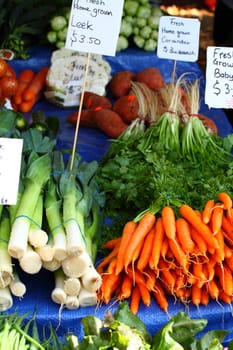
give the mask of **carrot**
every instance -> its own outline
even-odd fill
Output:
[[[232,300],[232,296],[227,295],[223,290],[220,290],[219,293],[219,300],[220,300],[230,305],[231,305]]]
[[[24,91],[22,94],[22,99],[25,101],[30,101],[34,99],[41,93],[45,86],[46,81],[46,77],[49,70],[49,67],[43,67],[36,73],[30,84]]]
[[[193,226],[204,239],[206,241],[207,245],[215,249],[219,248],[218,247],[218,243],[216,239],[207,225],[202,222],[202,220],[189,205],[185,204],[181,206],[179,210],[181,215]]]
[[[230,269],[233,273],[233,253],[230,257],[226,257],[225,260],[226,264]]]
[[[115,275],[116,263],[116,257],[113,257],[109,263],[106,271],[107,274],[112,274],[114,273]]]
[[[132,238],[133,233],[135,230],[138,224],[133,221],[129,221],[124,225],[123,229],[122,236],[117,256],[117,260],[116,269],[115,273],[118,274],[121,272],[124,266],[123,262],[125,254],[127,254],[127,249],[129,245]]]
[[[230,196],[230,195],[225,192],[221,192],[218,194],[218,198],[223,204],[223,208],[228,211],[232,208],[232,200]]]
[[[120,243],[119,243],[117,244],[116,244],[114,248],[108,255],[103,258],[101,262],[97,265],[97,269],[98,271],[102,271],[102,269],[106,267],[110,262],[110,261],[116,257],[118,253]]]
[[[133,280],[132,280],[128,274],[124,274],[122,279],[122,283],[121,286],[119,299],[122,300],[130,297],[132,293]]]
[[[195,244],[192,239],[190,230],[190,226],[188,222],[183,218],[177,218],[176,221],[176,230],[177,238],[180,243],[183,250],[189,254],[190,254],[193,252],[195,245]]]
[[[154,214],[150,212],[146,212],[139,221],[135,230],[134,231],[133,236],[128,246],[124,256],[124,265],[127,269],[127,267],[132,261],[133,257],[133,255],[139,244],[143,241],[146,236],[150,231],[154,225],[156,220],[156,218]]]
[[[225,215],[224,215],[222,219],[222,227],[223,231],[224,231],[232,242],[233,242],[233,225],[228,220]]]
[[[166,256],[168,252],[169,248],[169,241],[167,237],[168,236],[165,236],[162,243],[161,248],[161,257],[165,260],[166,260]]]
[[[212,280],[214,278],[215,274],[215,267],[217,262],[216,261],[215,255],[214,255],[210,257],[208,263],[206,264],[208,272],[208,281]]]
[[[103,300],[106,304],[110,302],[111,298],[112,298],[117,287],[121,282],[121,276],[114,274],[106,274],[102,280],[101,290],[102,292],[102,298]]]
[[[229,258],[231,258],[233,255],[233,251],[226,243],[225,241],[224,243],[224,259]]]
[[[150,291],[154,290],[156,282],[156,277],[157,277],[154,268],[153,270],[149,268],[149,266],[147,266],[147,267],[144,271],[144,273],[146,277],[146,285],[149,291],[150,289]]]
[[[233,208],[230,208],[230,209],[226,211],[226,216],[230,223],[233,225]]]
[[[169,239],[169,246],[176,260],[180,265],[185,273],[188,273],[188,269],[189,265],[188,256],[183,250],[181,246],[180,246],[178,242],[171,239]]]
[[[190,228],[191,237],[195,243],[196,245],[196,247],[194,249],[193,254],[197,255],[201,255],[205,256],[207,251],[207,245],[205,241],[201,235],[197,232],[195,228],[191,225]]]
[[[211,199],[207,201],[202,212],[202,221],[206,224],[208,224],[210,220],[212,212],[212,210],[215,204],[214,200]]]
[[[122,237],[120,236],[121,237],[117,237],[113,239],[109,240],[103,244],[101,248],[104,249],[113,250],[116,245],[117,244],[121,241]]]
[[[201,288],[201,304],[205,306],[207,306],[209,303],[209,295],[205,287]]]
[[[158,262],[160,257],[161,251],[162,246],[164,237],[164,230],[161,218],[158,218],[155,224],[154,237],[152,244],[151,256],[150,257],[149,262],[148,262],[151,269],[157,269]]]
[[[218,264],[217,267],[216,265],[215,272],[219,279],[220,284],[224,292],[225,293],[230,296],[232,296],[233,294],[233,279],[231,270],[230,270],[226,264],[223,264],[221,268]]]
[[[195,306],[199,306],[201,302],[201,288],[195,284],[191,286],[192,291],[191,294],[192,302]]]
[[[207,278],[204,272],[203,271],[203,265],[202,263],[194,262],[192,265],[192,274],[196,277],[197,281],[197,283],[195,283],[196,287],[197,285],[199,289],[200,288],[207,282]]]
[[[220,229],[222,225],[223,211],[223,207],[217,204],[214,208],[213,208],[211,217],[210,221],[210,225],[213,235],[216,235],[217,233]]]
[[[18,86],[16,92],[12,98],[12,102],[18,105],[22,102],[22,95],[32,80],[35,75],[34,71],[30,69],[23,69],[19,74],[18,79],[17,77],[18,82]]]
[[[22,112],[23,113],[27,113],[31,111],[33,107],[36,103],[41,97],[42,96],[39,92],[39,94],[30,100],[24,101],[26,100],[22,100],[22,101],[18,106],[18,111]]]
[[[217,300],[218,300],[219,294],[219,289],[217,284],[214,279],[213,279],[209,281],[208,284],[208,291],[210,295],[211,298]]]
[[[130,266],[127,272],[127,273],[129,276],[133,281],[133,285],[140,284],[138,283],[146,285],[146,281],[144,275],[141,273],[142,272],[136,269],[132,269]]]
[[[176,232],[176,221],[175,214],[174,210],[170,207],[169,206],[165,206],[164,208],[163,206],[161,213],[162,221],[166,236],[170,239],[175,240]]]
[[[150,231],[145,238],[144,243],[137,261],[137,266],[138,270],[143,271],[149,262],[150,256],[151,258],[152,246],[154,239],[155,232],[154,227]]]
[[[141,299],[141,295],[138,285],[135,285],[133,288],[131,295],[130,305],[130,309],[132,313],[136,315],[138,312]]]
[[[216,261],[221,264],[225,257],[225,253],[224,246],[225,246],[224,239],[223,231],[221,229],[219,230],[218,231],[216,235],[216,239],[218,240],[219,247],[220,248],[215,251],[215,253]]]
[[[144,304],[144,305],[149,306],[150,306],[151,302],[151,297],[150,292],[147,288],[146,285],[139,283],[137,284],[141,295],[141,299]]]
[[[168,313],[168,308],[169,306],[168,301],[166,297],[166,295],[163,288],[162,287],[161,285],[157,280],[156,285],[156,289],[153,293],[153,295],[160,308],[167,313]]]
[[[172,293],[170,294],[174,294],[175,282],[175,278],[173,274],[171,272],[169,266],[164,260],[160,259],[159,263],[158,264],[160,279],[169,290]]]

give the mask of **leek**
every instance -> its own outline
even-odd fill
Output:
[[[29,164],[24,180],[24,191],[20,199],[17,210],[15,219],[12,225],[8,247],[8,250],[11,256],[18,259],[23,257],[26,252],[27,248],[29,231],[31,223],[31,219],[38,201],[39,196],[50,176],[51,168],[51,160],[49,154],[39,156],[33,152],[32,153],[29,160]]]
[[[30,227],[28,238],[30,244],[34,247],[42,247],[47,243],[48,239],[48,237],[47,232],[42,229],[43,213],[43,193],[41,192],[38,198],[38,199],[33,215],[31,222]]]
[[[8,251],[8,242],[10,234],[10,220],[9,215],[6,209],[7,208],[3,208],[0,223],[0,288],[4,288],[9,285],[10,282],[13,276],[13,272],[12,261],[11,257]]]

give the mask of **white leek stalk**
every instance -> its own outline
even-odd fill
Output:
[[[11,256],[18,259],[23,257],[26,252],[27,248],[28,238],[31,221],[39,196],[45,184],[48,180],[50,175],[51,169],[51,165],[50,156],[47,154],[40,156],[32,154],[32,160],[27,170],[26,175],[24,179],[24,190],[20,199],[17,209],[16,216],[11,228],[11,232],[8,246],[8,250]]]
[[[96,292],[91,292],[85,289],[86,288],[81,288],[78,298],[79,300],[79,305],[83,307],[96,305],[98,300],[97,301],[97,296]]]
[[[13,300],[9,287],[4,287],[6,288],[0,288],[0,312],[3,312],[9,309],[13,306]]]
[[[69,277],[78,278],[85,274],[92,263],[90,257],[87,253],[88,252],[83,252],[83,253],[77,256],[73,255],[68,256],[67,258],[62,261],[62,267],[65,274]]]
[[[12,258],[11,257],[8,251],[8,242],[10,234],[10,218],[6,209],[4,208],[1,215],[0,222],[0,288],[4,288],[9,285],[10,282],[13,276]]]
[[[62,201],[58,197],[56,191],[56,186],[52,179],[51,179],[48,184],[45,195],[45,200],[44,204],[45,208],[46,216],[50,231],[50,240],[52,240],[53,252],[53,258],[61,261],[66,258],[67,254],[66,247],[66,234],[63,226],[62,215]]]
[[[65,306],[68,309],[73,310],[79,308],[79,306],[80,306],[78,297],[74,295],[68,295],[66,299]]]
[[[44,194],[40,193],[33,215],[31,222],[28,238],[30,245],[34,247],[41,247],[45,246],[48,240],[48,236],[46,232],[42,229],[43,213],[43,195]]]
[[[47,270],[53,272],[57,270],[61,267],[61,263],[60,261],[55,259],[54,257],[51,261],[44,261],[42,262],[42,266]]]
[[[20,280],[18,273],[14,269],[13,278],[9,284],[9,288],[12,294],[13,295],[17,297],[22,298],[26,292],[26,287],[24,283]]]
[[[102,283],[102,279],[100,275],[92,264],[91,266],[90,264],[84,275],[81,276],[81,282],[85,289],[91,292],[96,292],[100,287]]]
[[[28,244],[27,247],[27,249],[25,253],[19,260],[20,268],[21,266],[22,270],[29,274],[34,274],[38,273],[41,269],[42,267],[42,263],[41,259],[39,255],[36,251],[34,251],[32,247]]]
[[[67,296],[64,290],[64,284],[65,276],[62,270],[61,269],[57,269],[54,273],[54,277],[55,283],[54,289],[52,290],[51,297],[52,301],[58,304],[63,305],[65,304]]]
[[[71,295],[76,296],[79,294],[81,288],[81,284],[79,279],[77,278],[66,278],[64,282],[64,289],[67,295]]]

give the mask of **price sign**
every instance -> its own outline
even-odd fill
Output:
[[[227,47],[208,47],[207,50],[206,76],[205,102],[209,107],[220,108],[233,108],[233,48]]]
[[[187,18],[168,16],[161,16],[159,26],[158,40],[157,53],[158,57],[163,58],[184,61],[188,61],[192,62],[196,61],[198,57],[199,47],[200,21],[197,19]]]
[[[72,3],[70,18],[66,40],[66,48],[74,50],[105,55],[113,56],[115,55],[120,28],[123,8],[124,0],[73,0]]]
[[[0,138],[0,205],[12,205],[16,204],[17,200],[18,188],[20,172],[21,160],[23,141],[22,139],[18,139]]]

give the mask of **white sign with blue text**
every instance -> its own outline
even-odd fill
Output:
[[[159,24],[159,30],[157,52],[158,57],[168,59],[191,62],[195,62],[198,58],[199,48],[200,22],[198,19],[188,18],[169,16],[161,16]]]
[[[124,0],[73,0],[72,4],[66,41],[66,48],[73,50],[99,54],[113,56],[115,55],[120,29],[123,8]]]

